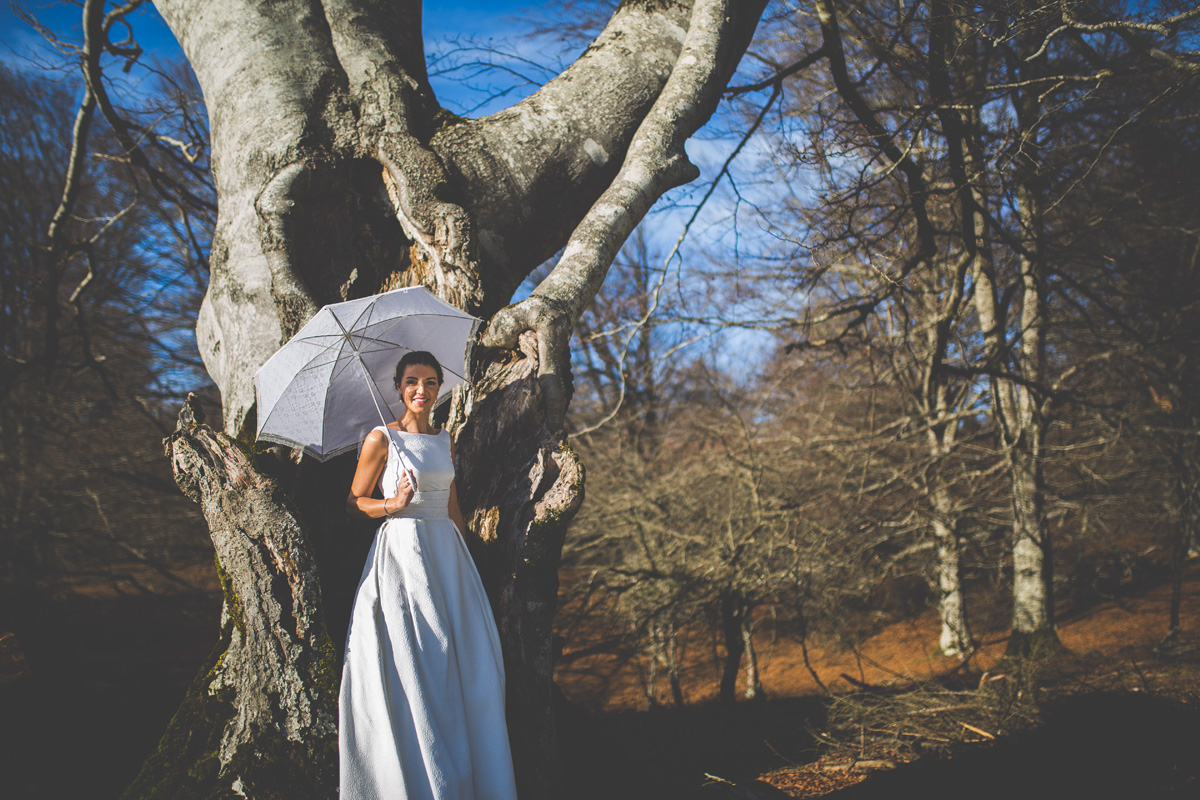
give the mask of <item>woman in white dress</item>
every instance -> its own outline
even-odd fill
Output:
[[[397,365],[395,381],[406,411],[393,423],[373,429],[364,442],[347,503],[349,514],[383,521],[372,544],[354,601],[339,700],[340,800],[513,800],[516,796],[504,711],[504,676],[499,639],[491,608],[460,531],[466,529],[455,496],[451,435],[431,428],[430,414],[442,382],[442,369],[432,354],[423,351],[406,354]],[[378,487],[384,499],[372,497]]]

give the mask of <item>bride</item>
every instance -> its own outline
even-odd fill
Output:
[[[340,800],[393,798],[451,800],[513,800],[516,796],[504,711],[504,676],[499,639],[490,605],[461,534],[465,527],[456,498],[451,438],[447,430],[433,431],[429,417],[444,375],[433,354],[421,351],[407,353],[396,366],[395,383],[405,406],[404,414],[391,424],[373,429],[365,439],[347,503],[350,515],[383,520],[370,549],[354,602],[339,700]],[[372,497],[378,487],[384,498]]]

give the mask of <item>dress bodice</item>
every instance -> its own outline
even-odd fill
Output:
[[[387,463],[381,476],[379,488],[385,498],[394,497],[403,468],[411,469],[416,479],[414,496],[406,507],[397,516],[410,517],[441,518],[447,515],[450,487],[454,477],[454,467],[450,452],[450,433],[444,430],[437,434],[410,433],[380,426],[389,440]]]

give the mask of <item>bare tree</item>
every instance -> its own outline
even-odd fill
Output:
[[[699,634],[694,623],[703,608],[706,589],[696,570],[693,544],[706,533],[688,531],[666,510],[680,496],[671,489],[686,493],[690,484],[677,480],[679,447],[677,418],[688,411],[679,363],[687,357],[679,325],[664,322],[673,316],[670,299],[661,292],[664,270],[639,227],[600,292],[578,323],[576,349],[576,397],[570,417],[574,444],[590,465],[593,496],[601,499],[574,521],[567,557],[573,566],[590,569],[610,599],[630,642],[644,656],[643,687],[649,706],[661,705],[659,677],[664,673],[673,703],[683,705],[682,667],[689,637]]]
[[[684,703],[681,675],[683,651],[712,631],[721,662],[720,696],[723,703],[735,701],[738,678],[745,662],[745,698],[762,695],[753,631],[760,613],[779,604],[786,582],[782,565],[789,564],[791,519],[779,509],[772,455],[765,450],[756,416],[761,396],[753,387],[757,370],[751,358],[736,359],[727,370],[711,366],[696,340],[720,335],[719,326],[693,324],[685,305],[713,299],[686,300],[663,284],[670,272],[639,235],[580,324],[578,399],[571,416],[577,446],[593,468],[592,486],[605,501],[589,508],[576,520],[569,555],[574,566],[587,566],[613,597],[630,637],[645,654],[647,698],[651,705],[659,704],[658,672],[664,670],[674,703]]]
[[[779,127],[780,170],[792,181],[814,180],[816,197],[792,197],[770,216],[785,241],[799,239],[806,247],[794,275],[810,299],[787,341],[790,350],[837,347],[862,364],[863,392],[888,384],[899,390],[900,406],[878,406],[863,424],[872,434],[847,436],[841,446],[881,468],[886,462],[878,453],[894,451],[889,478],[878,474],[869,484],[876,493],[894,494],[899,486],[915,500],[901,518],[884,521],[896,540],[921,528],[928,546],[902,546],[901,552],[935,557],[932,582],[942,616],[941,648],[948,654],[967,654],[974,646],[963,597],[960,550],[970,493],[959,490],[975,471],[962,469],[960,452],[972,442],[959,440],[965,422],[979,411],[979,393],[964,369],[978,353],[969,333],[968,270],[972,256],[960,242],[955,207],[936,186],[946,183],[946,168],[935,130],[898,118],[895,108],[922,105],[919,87],[932,85],[907,54],[933,45],[927,29],[885,7],[859,7],[854,15],[852,45],[847,45],[832,5],[817,3],[817,29],[798,20],[783,34],[803,56],[795,64],[814,59],[828,69],[812,68],[787,79],[791,89]],[[796,148],[797,134],[804,137],[805,149]],[[871,77],[859,82],[852,70]]]
[[[1054,304],[1076,240],[1068,212],[1085,178],[1108,158],[1107,146],[1146,103],[1132,95],[1117,113],[1094,98],[1115,74],[1151,59],[1184,73],[1191,58],[1176,35],[1195,21],[1190,11],[1138,11],[1115,6],[1106,20],[1078,5],[994,4],[969,10],[937,2],[897,7],[866,4],[847,14],[827,2],[812,5],[820,36],[802,28],[799,65],[814,58],[828,66],[828,78],[815,69],[801,75],[835,93],[841,106],[800,101],[813,132],[810,148],[796,156],[815,164],[824,184],[818,230],[821,248],[815,251],[806,287],[825,305],[804,318],[799,344],[873,345],[872,330],[886,329],[894,317],[914,325],[900,340],[915,355],[911,395],[932,457],[951,452],[975,385],[988,381],[990,409],[1009,473],[1014,574],[1013,649],[1024,650],[1043,640],[1053,641],[1053,551],[1046,507],[1045,444],[1048,428],[1087,365],[1059,363],[1052,346],[1063,316]],[[947,488],[934,481],[919,491],[929,499],[932,539],[950,542]],[[953,616],[955,546],[942,547],[943,611]],[[947,642],[966,626],[946,619]],[[794,131],[783,141],[796,153]]]
[[[180,176],[169,192],[150,187],[145,172],[132,169],[122,140],[98,114],[96,93],[87,88],[87,72],[103,54],[58,38],[56,45],[81,65],[82,100],[74,100],[67,88],[33,71],[0,70],[4,120],[0,140],[0,260],[4,264],[0,280],[0,497],[0,559],[9,625],[18,612],[45,613],[39,585],[83,574],[148,591],[135,577],[112,569],[113,562],[148,569],[164,580],[181,583],[167,565],[172,560],[197,557],[192,538],[199,518],[187,505],[180,505],[160,455],[164,404],[180,397],[174,381],[196,381],[200,367],[178,311],[199,305],[204,275],[203,252],[192,245],[207,238],[207,210],[215,208],[203,172]],[[148,82],[145,115],[135,127],[142,138],[193,141],[192,159],[204,166],[204,135],[196,126],[194,96],[169,74]],[[151,147],[151,164],[162,167],[173,162],[173,153]]]
[[[426,285],[450,302],[490,319],[470,389],[456,396],[449,423],[458,437],[459,499],[481,544],[480,566],[496,607],[509,674],[509,715],[519,782],[524,796],[557,796],[559,779],[550,680],[557,563],[566,523],[582,501],[582,473],[561,432],[569,391],[567,338],[625,238],[663,192],[696,176],[682,143],[708,119],[754,30],[764,2],[624,3],[580,59],[530,97],[508,110],[474,121],[442,111],[427,81],[418,2],[186,3],[167,1],[157,7],[180,42],[204,92],[212,127],[212,167],[220,205],[210,261],[211,279],[196,330],[205,364],[222,392],[225,434],[246,435],[255,425],[251,375],[321,304],[404,285]],[[322,795],[334,776],[329,747],[332,706],[321,683],[337,663],[319,620],[320,596],[308,552],[337,534],[335,489],[295,492],[307,528],[265,529],[291,506],[283,494],[257,496],[260,512],[230,506],[240,487],[265,486],[252,464],[234,457],[227,441],[185,421],[171,443],[180,485],[198,487],[226,576],[225,648],[203,674],[130,796],[172,796],[233,786],[269,792],[272,786],[307,784],[302,794]],[[336,487],[346,466],[305,464],[278,472],[281,486]],[[537,266],[565,246],[561,258],[526,300],[509,307],[512,293]],[[103,42],[101,1],[89,0],[84,13],[86,32]],[[221,742],[216,758],[181,738],[188,727]],[[230,525],[243,533],[233,550],[223,536]],[[290,710],[278,697],[309,698]]]
[[[1049,421],[1085,364],[1052,363],[1049,347],[1058,317],[1051,305],[1058,277],[1069,270],[1074,240],[1069,211],[1084,179],[1111,156],[1107,147],[1153,98],[1127,96],[1115,116],[1101,103],[1091,102],[1117,66],[1122,71],[1145,62],[1150,49],[1137,29],[1146,24],[1167,39],[1197,16],[1190,11],[1173,17],[1165,8],[1160,19],[1137,22],[1130,17],[1083,24],[1076,15],[1083,7],[1064,3],[1051,14],[1033,4],[1016,4],[988,20],[1007,30],[995,86],[982,86],[967,113],[946,109],[951,151],[959,153],[961,166],[956,182],[965,199],[971,191],[971,217],[991,235],[979,238],[974,301],[984,342],[1001,442],[1009,457],[1013,508],[1014,632],[1009,651],[1024,652],[1046,642],[1058,646],[1054,632],[1052,529],[1046,517],[1045,444]],[[998,126],[996,142],[970,141],[983,124],[986,94],[1002,88],[1012,111],[1008,123]],[[1010,166],[990,197],[983,191],[984,153],[1000,150]],[[946,7],[940,14],[949,46],[975,38],[977,26],[962,25]],[[1011,279],[1000,278],[1000,252],[1015,269]],[[1080,126],[1087,129],[1093,141],[1079,140]],[[1058,37],[1073,31],[1073,47]],[[1128,10],[1119,6],[1112,11],[1120,17]]]
[[[694,362],[678,376],[683,385],[658,384],[676,397],[657,419],[654,445],[639,452],[635,440],[619,427],[593,432],[576,441],[598,473],[592,483],[605,502],[589,508],[575,522],[576,538],[583,549],[571,553],[573,564],[593,571],[611,595],[632,639],[645,654],[647,696],[652,706],[659,704],[657,678],[660,666],[665,673],[674,703],[684,703],[681,675],[683,651],[715,630],[721,651],[720,699],[731,704],[736,698],[738,678],[745,666],[744,698],[762,695],[754,637],[757,614],[785,603],[792,550],[792,518],[783,511],[776,493],[781,481],[756,427],[745,419],[754,409],[730,397],[745,399],[747,385],[730,381],[711,369]]]
[[[1080,188],[1081,197],[1070,213],[1079,218],[1073,249],[1077,265],[1062,277],[1070,286],[1079,320],[1068,344],[1083,359],[1103,366],[1103,373],[1090,378],[1096,391],[1089,405],[1110,438],[1126,440],[1127,455],[1099,473],[1118,486],[1126,485],[1155,509],[1135,524],[1147,530],[1164,527],[1172,529],[1171,568],[1175,585],[1168,615],[1168,637],[1179,636],[1182,567],[1197,544],[1197,436],[1200,418],[1195,402],[1197,385],[1197,332],[1192,311],[1197,301],[1196,189],[1180,176],[1191,173],[1194,160],[1195,77],[1173,68],[1148,76],[1124,76],[1098,98],[1117,116],[1135,84],[1150,100],[1111,142],[1113,157],[1093,171]],[[1139,498],[1130,497],[1125,504],[1137,507]]]

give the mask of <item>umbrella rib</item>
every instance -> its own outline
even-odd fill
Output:
[[[364,328],[374,324],[383,324],[381,323],[368,323],[364,326],[350,329],[350,334],[358,337],[361,342],[374,342],[384,345],[389,348],[401,347],[405,349],[413,349],[382,338],[403,320],[415,317],[433,317],[449,319],[460,321],[467,321],[466,317],[456,315],[446,314],[420,313],[395,318],[385,327],[378,331],[369,335],[365,333]],[[338,324],[342,327],[339,319]]]
[[[304,340],[321,349],[321,353],[315,356],[296,372],[303,372],[328,367],[328,362],[318,360],[323,353],[331,353],[335,362],[340,360],[343,345],[348,344],[369,379],[369,373],[360,354],[398,349],[413,351],[411,347],[381,338],[400,322],[399,318],[376,334],[368,336],[353,329],[347,329],[334,313],[330,315],[340,329],[340,334],[325,334],[320,337],[334,340],[327,344],[318,341],[316,336]],[[458,320],[463,320],[460,316],[448,314],[422,314],[418,316],[437,317]],[[464,381],[465,377],[443,363],[443,369]],[[377,347],[367,347],[360,349],[354,344],[356,334],[360,344],[377,345]],[[340,368],[345,370],[348,364]],[[371,398],[375,401],[375,393]],[[379,407],[376,402],[377,412]]]
[[[374,383],[363,359],[350,334],[337,318],[336,314],[331,315],[335,322],[341,330],[345,340],[351,349],[361,368],[364,381],[367,383],[368,391],[384,425],[387,426],[387,420],[381,409],[377,397],[376,399],[377,388]]]
[[[376,394],[377,388],[374,383],[358,349],[355,345],[352,337],[334,313],[332,317],[341,330],[348,344],[355,356],[362,370],[363,379],[367,384],[369,393],[386,430],[387,421],[380,407]],[[412,472],[412,469],[396,445],[390,433],[385,433],[389,444],[389,448],[394,451],[401,466],[406,470]]]
[[[357,333],[360,342],[368,342],[380,345],[379,350],[392,349],[403,349],[412,352],[413,348],[388,340],[379,338],[387,333],[406,317],[400,317],[391,321],[389,325],[376,333],[368,336],[360,332]],[[407,316],[434,317],[452,319],[458,321],[466,321],[466,317],[460,315],[428,313],[422,313]],[[466,380],[465,376],[442,363],[442,368],[461,380]],[[378,350],[369,350],[365,349],[361,352],[378,352]],[[356,348],[355,353],[360,352]]]

